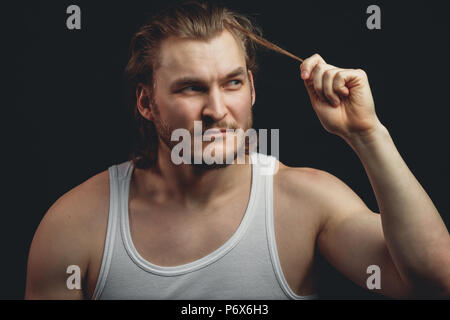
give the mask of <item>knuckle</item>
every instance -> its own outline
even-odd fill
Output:
[[[325,66],[324,64],[318,63],[316,66],[314,72],[315,70],[316,74],[319,74],[324,72]]]
[[[308,59],[304,60],[304,61],[301,66],[301,70],[304,71],[311,71],[312,67],[312,61]]]
[[[324,94],[325,96],[329,101],[333,101],[334,97],[331,93],[332,92],[329,92],[325,90]]]
[[[335,81],[339,81],[340,82],[344,80],[344,71],[341,71],[337,72],[337,73],[335,77]]]
[[[362,69],[357,69],[357,71],[362,77],[367,78],[367,73]]]
[[[314,89],[318,95],[322,97],[323,95],[322,91],[323,91],[321,86],[319,85],[321,84],[314,84]]]
[[[332,70],[328,69],[329,70],[325,70],[323,74],[324,75],[324,79],[329,79],[332,75],[333,74]]]

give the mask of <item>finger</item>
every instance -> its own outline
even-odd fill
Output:
[[[338,72],[334,78],[333,81],[333,87],[335,91],[345,96],[346,96],[349,94],[349,90],[348,89],[345,85],[346,83],[345,78],[348,73],[346,70],[341,70],[343,71]]]
[[[355,85],[359,81],[363,79],[367,76],[364,71],[359,69],[345,69],[338,72],[334,78],[333,83],[333,87],[336,92],[341,94],[344,96],[348,96],[350,92],[349,89]]]
[[[337,68],[333,68],[335,69],[330,69],[326,70],[323,74],[323,91],[324,95],[330,103],[330,104],[334,106],[338,106],[340,103],[340,99],[338,95],[335,91],[333,85],[334,79],[337,73],[343,69]]]
[[[314,90],[319,98],[323,101],[327,101],[327,100],[324,95],[323,90],[323,75],[324,73],[327,69],[326,65],[322,63],[318,63],[312,71],[312,75],[310,76],[310,80],[307,81],[312,81],[312,83]]]
[[[301,77],[304,81],[305,80],[309,79],[310,76],[312,71],[318,63],[325,63],[324,59],[318,54],[315,54],[310,57],[304,60],[302,64],[300,66]]]
[[[328,103],[329,102],[324,93],[323,74],[328,70],[336,69],[336,67],[332,65],[322,63],[318,63],[312,72],[312,75],[311,75],[309,80],[306,81],[312,81],[312,85],[317,96],[323,101]]]

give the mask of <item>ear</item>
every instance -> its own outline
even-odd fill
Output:
[[[152,110],[151,101],[151,95],[149,90],[146,86],[141,83],[139,83],[136,88],[136,98],[137,106],[138,110],[142,116],[146,119],[152,122],[154,118]]]
[[[248,71],[248,77],[250,84],[250,88],[251,92],[252,102],[251,100],[252,106],[253,106],[255,102],[255,94],[254,81],[252,73],[249,69]]]

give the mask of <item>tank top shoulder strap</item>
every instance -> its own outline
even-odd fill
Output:
[[[318,295],[316,294],[301,296],[293,292],[288,283],[283,273],[280,262],[277,247],[275,234],[274,217],[274,175],[278,172],[279,164],[276,157],[263,155],[263,162],[260,162],[260,170],[265,176],[265,184],[266,220],[266,227],[270,256],[276,276],[283,291],[290,298],[296,300],[317,299]]]
[[[101,266],[96,285],[92,298],[94,300],[98,299],[105,285],[113,253],[115,239],[119,221],[121,189],[122,181],[130,174],[132,167],[132,161],[127,161],[120,164],[113,165],[108,168],[109,174],[110,195],[107,228],[102,260]]]

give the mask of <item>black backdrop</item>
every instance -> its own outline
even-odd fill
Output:
[[[4,4],[3,18],[6,23],[3,52],[8,54],[5,65],[7,85],[3,99],[3,110],[4,190],[1,242],[2,253],[0,299],[22,299],[24,294],[27,256],[32,237],[41,219],[53,202],[70,189],[111,165],[127,159],[132,140],[128,112],[123,101],[122,76],[127,57],[129,40],[148,15],[162,6],[166,1],[23,1],[13,4]],[[448,226],[450,222],[447,182],[449,177],[448,125],[449,91],[449,21],[442,2],[432,1],[246,1],[223,1],[233,8],[250,14],[263,29],[265,37],[304,59],[317,52],[329,63],[344,68],[362,68],[368,73],[378,115],[381,121],[389,130],[403,158],[431,198]],[[257,77],[254,128],[280,128],[280,160],[290,166],[306,166],[326,170],[344,181],[360,196],[373,211],[378,211],[377,203],[364,169],[355,153],[342,139],[324,131],[311,106],[298,71],[299,62],[275,53],[261,51],[259,57],[261,69]],[[359,288],[333,270],[325,261],[321,260],[322,275],[319,294],[326,298],[381,298],[374,294]],[[66,7],[76,3],[81,9],[81,30],[67,30],[66,25]],[[368,30],[366,26],[366,9],[371,3],[381,7],[381,30]]]

